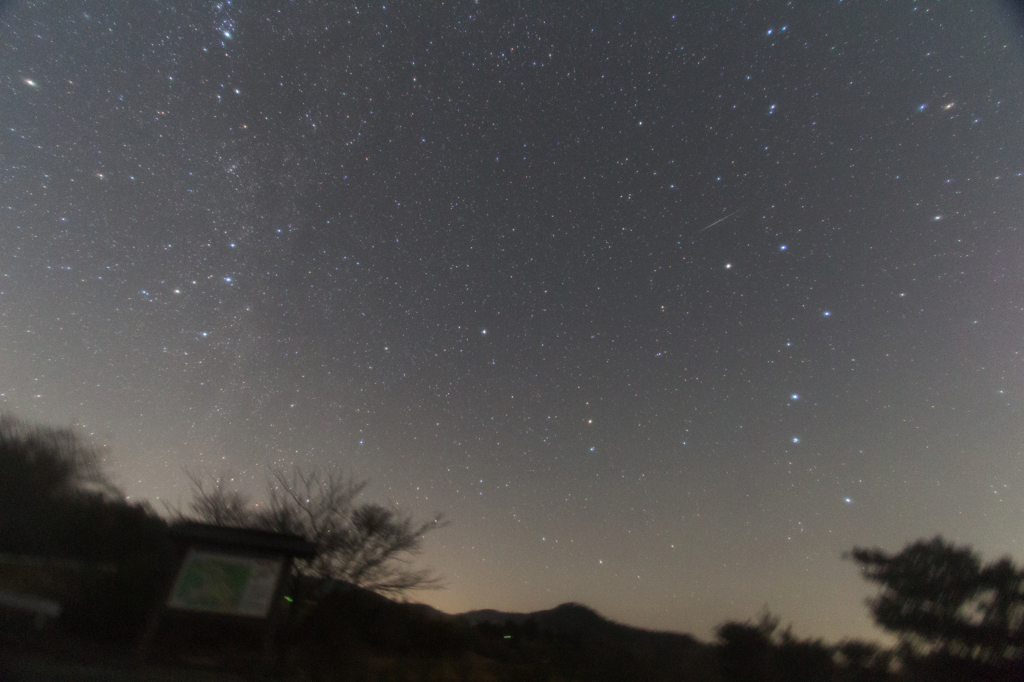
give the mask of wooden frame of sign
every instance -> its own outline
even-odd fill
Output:
[[[173,579],[164,592],[164,596],[154,610],[139,642],[137,650],[140,661],[144,661],[150,653],[167,613],[183,614],[186,623],[189,618],[222,620],[226,627],[264,621],[263,654],[265,665],[272,665],[274,654],[273,644],[279,617],[282,592],[294,558],[311,559],[315,556],[315,546],[299,536],[189,522],[182,522],[168,528],[168,536],[178,544],[180,560]]]

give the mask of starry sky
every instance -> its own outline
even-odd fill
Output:
[[[269,466],[319,466],[370,480],[366,499],[393,503],[421,518],[442,510],[453,525],[428,536],[423,560],[445,576],[448,588],[420,598],[450,613],[479,608],[527,611],[578,600],[625,624],[712,636],[714,625],[772,609],[801,636],[878,638],[862,600],[873,592],[842,554],[857,544],[897,549],[936,532],[995,557],[1024,555],[1024,30],[1016,9],[997,2],[472,2],[224,2],[8,2],[0,16],[0,410],[35,422],[77,426],[103,448],[109,473],[133,500],[180,503],[188,492],[185,470],[229,474],[242,491],[260,491]]]

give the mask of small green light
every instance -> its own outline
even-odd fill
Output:
[[[288,596],[284,596],[284,599],[288,601],[289,602],[293,602],[293,600],[292,598]]]

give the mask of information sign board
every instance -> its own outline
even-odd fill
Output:
[[[284,561],[283,557],[265,558],[191,548],[185,558],[167,602],[167,606],[177,609],[222,614],[266,618],[269,612]]]

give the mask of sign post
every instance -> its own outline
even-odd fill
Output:
[[[149,654],[167,612],[171,611],[185,615],[185,619],[209,617],[223,618],[227,627],[232,623],[265,621],[263,643],[265,661],[269,666],[273,660],[273,644],[280,598],[294,558],[311,559],[315,556],[315,546],[298,536],[246,529],[225,527],[189,522],[176,524],[169,529],[169,535],[182,549],[179,567],[165,597],[156,608],[140,640],[137,653],[143,662]]]

